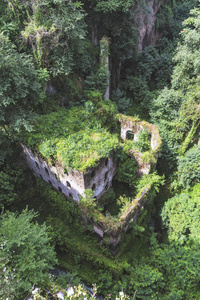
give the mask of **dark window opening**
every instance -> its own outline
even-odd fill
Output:
[[[48,176],[49,174],[49,172],[47,168],[45,166],[45,171]]]
[[[95,175],[95,171],[94,169],[91,173],[91,177],[92,179]]]
[[[37,161],[35,161],[36,167],[39,168],[39,163],[38,165]]]
[[[108,177],[108,170],[105,174],[104,181],[105,179],[105,182]]]
[[[134,140],[134,133],[130,131],[127,131],[126,135],[126,139],[130,140]]]
[[[66,180],[67,187],[70,188],[71,188],[71,184],[67,181]]]
[[[105,163],[106,167],[108,164],[108,158],[106,158]]]
[[[63,193],[62,192],[62,191],[61,187],[58,187],[59,192]]]
[[[92,186],[92,190],[94,191],[96,187],[96,186],[95,182]]]

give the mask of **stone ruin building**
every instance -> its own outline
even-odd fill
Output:
[[[73,169],[69,169],[68,172],[64,171],[61,165],[57,162],[55,166],[49,165],[46,161],[42,160],[40,156],[35,154],[28,148],[24,145],[22,145],[24,155],[29,167],[30,167],[36,176],[40,177],[45,181],[50,184],[58,191],[63,193],[67,197],[71,196],[78,204],[79,200],[79,196],[84,196],[85,189],[90,189],[94,191],[94,196],[97,200],[101,196],[111,187],[113,178],[117,167],[117,162],[114,161],[113,156],[113,152],[111,152],[109,157],[102,157],[99,161],[97,167],[88,168],[84,173]],[[122,231],[127,232],[130,220],[136,220],[140,211],[140,209],[148,199],[148,194],[151,190],[151,186],[146,186],[141,192],[138,198],[131,201],[128,209],[120,216],[118,221],[112,221],[112,219],[108,222],[103,214],[97,212],[100,218],[96,221],[93,219],[88,220],[87,215],[87,211],[83,210],[82,215],[84,224],[87,226],[88,222],[93,222],[94,231],[102,238],[104,238],[105,234],[109,235],[111,250],[115,255],[119,243]],[[135,141],[137,139],[139,131],[146,129],[150,136],[151,151],[154,158],[154,165],[158,157],[162,142],[157,128],[156,126],[144,121],[139,121],[134,118],[119,114],[118,117],[121,127],[121,139],[126,141],[127,135],[130,131],[133,135]],[[142,158],[143,154],[136,150],[131,149],[128,154],[137,161],[139,175],[148,174],[152,166],[152,162],[145,162]]]
[[[29,167],[33,170],[34,174],[53,186],[56,190],[63,193],[67,197],[71,196],[74,200],[78,202],[80,200],[79,196],[84,196],[85,189],[90,189],[94,191],[94,195],[97,199],[107,191],[111,187],[112,183],[113,176],[116,169],[116,165],[114,162],[112,153],[109,158],[101,158],[97,167],[90,168],[85,172],[81,172],[70,168],[67,175],[61,166],[57,162],[56,166],[52,166],[48,165],[46,161],[42,160],[39,156],[33,153],[30,149],[23,145],[22,146],[24,154]]]

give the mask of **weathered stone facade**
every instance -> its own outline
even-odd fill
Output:
[[[43,178],[46,182],[50,184],[57,190],[63,193],[67,197],[71,196],[75,201],[79,202],[79,196],[83,196],[86,189],[90,189],[94,191],[94,197],[99,198],[104,192],[110,188],[116,167],[113,158],[113,154],[108,158],[102,158],[96,167],[88,168],[87,172],[81,172],[76,170],[70,169],[68,170],[67,175],[64,171],[62,166],[57,163],[56,166],[49,165],[38,156],[29,149],[26,146],[22,145],[23,152],[27,162],[29,166],[33,171],[36,176]]]

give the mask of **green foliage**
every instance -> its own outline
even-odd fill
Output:
[[[169,84],[170,80],[170,76],[172,71],[172,66],[171,62],[172,56],[170,53],[165,52],[166,48],[165,47],[160,51],[155,48],[151,46],[147,46],[142,53],[137,53],[135,57],[134,64],[134,74],[131,70],[126,72],[126,81],[122,84],[127,91],[127,95],[131,98],[132,102],[141,103],[144,109],[148,109],[150,105],[153,94],[154,96],[153,90],[160,89]]]
[[[22,174],[22,170],[19,170],[8,168],[7,167],[5,171],[0,171],[0,208],[1,208],[5,205],[7,206],[12,204],[17,198],[17,195],[15,189],[16,189],[16,185],[19,184],[20,178],[20,177]]]
[[[154,187],[157,192],[159,191],[159,187],[160,185],[164,185],[165,182],[164,175],[162,176],[158,175],[157,172],[154,172],[154,173],[142,176],[139,182],[138,181],[137,189],[138,193],[140,193],[142,189],[148,185]]]
[[[27,55],[18,53],[15,49],[12,43],[4,36],[0,33],[0,71],[1,69],[0,86],[1,86],[0,91],[1,98],[0,103],[0,123],[4,128],[10,132],[18,131],[23,127],[27,130],[31,130],[30,120],[33,116],[33,111],[37,105],[40,100],[40,92],[41,86],[38,79],[37,71],[35,70],[30,58]]]
[[[0,128],[0,168],[5,162],[6,158],[12,157],[11,156],[13,152],[14,146],[11,141],[8,137],[8,136],[2,128]]]
[[[198,90],[194,91],[195,90],[191,90],[191,95],[190,92],[186,94],[187,100],[183,102],[180,108],[178,117],[173,124],[175,128],[174,129],[175,133],[177,137],[177,140],[179,140],[183,143],[180,149],[180,152],[183,153],[187,148],[191,142],[195,135],[196,131],[198,128],[198,123],[200,115],[200,112],[198,106]]]
[[[109,46],[108,39],[105,37],[103,37],[100,42],[100,64],[98,68],[97,66],[97,70],[95,73],[93,72],[88,76],[87,77],[85,81],[86,85],[86,88],[92,90],[97,90],[104,94],[109,83],[109,79],[110,75],[109,70]]]
[[[24,24],[28,19],[28,18],[31,13],[31,9],[29,4],[24,0],[12,0],[10,1],[2,0],[0,4],[1,17],[0,20],[0,31],[9,36],[9,37],[14,43],[19,44],[19,40],[20,32],[24,28]]]
[[[156,26],[159,31],[163,33],[163,34],[168,40],[173,42],[173,44],[176,44],[176,41],[180,38],[179,34],[183,28],[183,20],[185,20],[189,15],[190,10],[196,6],[198,4],[198,0],[186,1],[176,1],[167,0],[164,5],[161,5],[160,9],[157,14],[156,17]]]
[[[141,130],[138,132],[137,141],[135,141],[136,146],[140,152],[142,152],[147,151],[151,149],[151,137],[146,129],[142,130]]]
[[[199,126],[199,124],[196,124],[194,121],[193,124],[190,130],[182,144],[178,150],[178,152],[181,156],[182,155],[186,152],[187,148],[191,145],[192,142],[196,132]]]
[[[96,104],[96,106],[100,108],[94,110],[94,104],[87,102],[85,103],[86,109],[80,108],[74,108],[70,110],[63,109],[44,116],[38,117],[34,122],[34,133],[30,134],[23,134],[22,137],[26,145],[39,153],[50,162],[60,161],[63,163],[63,167],[69,167],[83,171],[90,167],[95,166],[101,157],[108,157],[112,150],[116,150],[119,146],[118,139],[116,134],[111,134],[105,129],[101,128],[101,125],[110,122],[109,126],[112,126],[112,118],[114,124],[114,116],[113,107],[109,105],[109,100]]]
[[[47,1],[40,1],[31,3],[33,13],[22,35],[32,46],[34,56],[37,64],[43,68],[47,68],[51,75],[54,77],[71,73],[74,65],[74,54],[81,45],[79,41],[84,38],[85,33],[84,30],[85,25],[83,19],[84,15],[81,6],[78,9],[76,3],[71,2],[51,0]]]
[[[169,167],[172,167],[174,162],[176,161],[177,152],[178,148],[178,138],[177,131],[175,128],[176,124],[180,124],[180,122],[177,122],[180,113],[180,109],[185,100],[185,95],[181,90],[177,90],[166,88],[164,88],[160,93],[157,98],[153,99],[150,110],[151,120],[156,123],[158,127],[160,135],[162,139],[163,144],[162,149],[162,154],[164,158],[168,160]]]
[[[127,154],[123,153],[119,168],[118,169],[116,175],[119,182],[125,182],[129,184],[130,186],[134,187],[137,181],[136,172],[137,174],[137,164],[135,160],[129,156]]]
[[[199,182],[200,178],[200,147],[196,145],[186,152],[184,156],[180,156],[178,159],[178,177],[181,183],[184,188],[188,188],[198,182]]]
[[[12,213],[8,212],[1,215],[0,220],[0,230],[1,250],[0,254],[1,272],[1,296],[5,296],[11,299],[18,299],[19,295],[29,290],[32,286],[44,283],[46,275],[45,274],[56,262],[55,253],[53,249],[49,244],[49,238],[47,234],[47,229],[46,225],[40,225],[37,223],[32,223],[35,214],[33,212],[26,209],[20,214]]]
[[[85,208],[90,208],[95,209],[97,205],[96,200],[94,197],[94,191],[90,190],[91,189],[86,189],[84,193],[84,196],[82,197],[80,197],[80,204]]]
[[[126,113],[127,110],[130,105],[130,99],[128,98],[126,98],[124,91],[119,90],[121,89],[115,89],[117,90],[113,91],[112,96],[112,102],[113,100],[116,104],[119,112],[122,113]]]
[[[0,117],[3,128],[0,134],[0,192],[1,203],[13,210],[18,210],[27,204],[40,212],[40,220],[46,220],[51,227],[47,229],[60,254],[62,249],[63,261],[62,266],[78,273],[88,283],[96,281],[100,287],[99,291],[105,296],[108,292],[112,292],[112,298],[122,288],[132,295],[139,299],[199,299],[199,199],[198,151],[197,146],[186,152],[196,141],[198,132],[199,112],[198,108],[200,95],[199,90],[199,9],[194,10],[192,17],[185,22],[186,27],[182,33],[175,60],[172,62],[172,52],[177,42],[178,32],[182,27],[182,19],[187,17],[189,9],[198,1],[164,1],[156,17],[158,31],[163,34],[163,38],[159,39],[155,47],[148,46],[140,53],[135,53],[136,41],[134,15],[136,1],[96,1],[84,0],[80,2],[57,0],[34,1],[4,0],[0,3],[1,18],[0,28],[18,47],[20,54],[12,48],[11,43],[2,36],[0,68],[3,75],[0,93],[2,101]],[[159,215],[153,215],[152,223],[156,218],[155,233],[148,229],[153,214],[161,208],[161,200],[156,199],[154,207],[152,201],[155,194],[154,188],[147,204],[149,208],[143,210],[137,223],[132,223],[127,233],[122,238],[119,252],[114,258],[109,252],[103,241],[99,243],[91,232],[84,233],[80,213],[75,202],[69,201],[45,184],[31,176],[27,170],[7,167],[5,161],[9,159],[15,146],[4,137],[9,128],[11,133],[24,127],[35,130],[31,135],[24,133],[22,139],[33,149],[48,157],[49,162],[53,163],[61,158],[77,167],[87,158],[86,149],[92,135],[100,142],[96,151],[101,155],[107,155],[115,142],[103,140],[110,137],[108,132],[116,132],[117,128],[115,116],[116,108],[110,101],[103,101],[102,97],[108,78],[105,68],[101,68],[98,59],[99,46],[92,45],[90,37],[95,45],[104,35],[109,37],[111,89],[115,90],[113,100],[122,112],[131,111],[133,115],[141,111],[148,118],[149,108],[153,122],[158,124],[163,143],[162,160],[159,160],[159,171],[169,175],[168,166],[174,166],[177,159],[177,153],[185,155],[178,158],[178,178],[184,188],[196,184],[190,192],[182,191],[166,203],[162,212],[163,221],[168,229],[169,245],[160,245],[163,233],[160,228]],[[8,295],[9,299],[17,299],[16,290],[36,284],[40,286],[40,278],[44,278],[40,267],[35,271],[34,266],[43,266],[44,260],[49,258],[47,250],[39,263],[45,245],[33,239],[41,236],[26,223],[25,218],[14,217],[21,220],[11,228],[14,235],[16,230],[16,244],[12,248],[13,258],[6,250],[9,246],[7,242],[0,250],[1,269],[7,268],[4,272],[0,272],[0,280],[3,287],[0,292],[0,298]],[[134,161],[122,157],[120,179],[131,184],[136,183],[135,178],[136,166]],[[138,188],[138,197],[147,186],[152,185],[158,190],[164,179],[155,173],[141,178]],[[60,94],[57,98],[46,101],[40,90],[39,81],[43,85],[49,78],[50,73],[52,84]],[[35,72],[31,62],[22,52],[20,35],[23,29],[23,36],[28,42],[26,50],[34,55],[39,71]],[[54,104],[60,100],[62,94],[62,104],[70,107],[84,103],[84,108],[59,111]],[[149,161],[153,154],[148,148],[147,135],[144,134],[141,144],[145,152],[143,158]],[[32,120],[29,111],[48,112],[53,110],[54,113],[34,119],[31,125],[24,121]],[[86,198],[86,204],[96,206],[91,192]],[[129,198],[123,197],[120,203],[124,207],[129,204]],[[172,68],[176,62],[171,88],[169,87]],[[71,151],[68,158],[63,151],[66,146]],[[74,155],[77,149],[81,156],[80,162]],[[36,257],[34,252],[38,243],[40,254]],[[4,222],[11,222],[11,217],[7,213]],[[19,268],[15,268],[14,263],[19,257]],[[112,192],[106,200],[111,201],[114,196]],[[55,295],[57,287],[48,289]],[[87,39],[83,39],[85,34],[87,22]],[[4,231],[9,236],[8,225]],[[26,227],[26,236],[31,242],[24,239]],[[96,161],[92,159],[90,163],[95,165]],[[170,241],[176,241],[178,245],[174,245]],[[43,293],[36,297],[45,297]],[[61,139],[66,136],[66,143]],[[164,197],[161,190],[160,199]],[[49,268],[45,266],[44,273]]]
[[[164,224],[168,230],[168,235],[170,240],[178,242],[180,244],[184,244],[186,241],[191,240],[199,243],[200,236],[199,235],[199,225],[198,221],[200,212],[200,201],[199,184],[196,184],[190,194],[188,191],[184,191],[180,194],[175,196],[167,201],[163,209],[161,214],[162,218]]]
[[[163,289],[165,285],[164,281],[163,274],[157,270],[153,268],[148,265],[142,264],[143,265],[138,265],[134,266],[134,270],[132,270],[129,284],[134,287],[132,289],[137,291],[136,296],[139,299],[149,300],[152,299],[159,299],[159,295],[160,293]]]
[[[113,188],[109,188],[108,191],[107,191],[102,195],[98,201],[100,204],[100,206],[101,204],[104,208],[106,204],[106,208],[109,204],[109,207],[110,207],[109,203],[110,205],[111,203],[112,209],[114,205],[113,205],[114,203],[112,202],[116,202],[115,199],[116,199],[115,190],[114,192]],[[109,209],[106,210],[110,211]]]
[[[121,0],[117,0],[107,1],[97,0],[96,10],[99,11],[103,11],[104,13],[109,12],[115,11],[118,10],[127,12],[132,4],[132,2],[131,0],[125,1]]]
[[[181,105],[185,99],[184,95],[181,90],[176,90],[165,87],[160,93],[158,97],[154,99],[153,100],[151,106],[151,116],[153,121],[157,123],[161,123],[162,127],[166,122],[166,126],[172,122],[177,118],[179,114],[179,110],[181,106]]]
[[[164,280],[167,284],[161,294],[159,299],[190,299],[199,297],[198,284],[199,286],[199,271],[198,273],[199,265],[199,251],[198,247],[181,246],[179,247],[175,244],[171,244],[160,247],[152,253],[151,261],[157,270],[163,274]],[[172,298],[173,294],[176,298]]]
[[[177,88],[180,88],[184,90],[191,89],[192,86],[198,83],[199,79],[198,71],[199,69],[198,55],[199,51],[199,31],[198,33],[199,25],[199,20],[200,16],[199,9],[195,9],[191,11],[191,17],[184,21],[184,23],[186,26],[182,33],[183,38],[181,43],[178,45],[174,59],[177,65],[174,70],[172,81],[172,85]]]
[[[65,165],[84,172],[87,168],[96,166],[97,163],[101,157],[108,157],[113,149],[114,151],[118,146],[118,138],[114,135],[111,136],[109,133],[104,130],[100,130],[96,131],[92,130],[87,130],[87,136],[85,132],[81,132],[74,134],[70,135],[67,139],[60,139],[56,144],[57,151],[57,155]],[[44,157],[48,157],[50,153],[46,153],[43,151],[44,147],[39,147],[39,151]],[[45,142],[42,146],[46,146]],[[48,143],[46,147],[49,147]]]
[[[91,72],[91,74],[87,76],[85,81],[86,85],[86,88],[92,90],[97,90],[101,92],[101,93],[105,92],[105,90],[107,86],[107,81],[109,77],[108,78],[107,69],[106,71],[105,67],[101,66],[101,68],[100,66],[96,72]]]
[[[177,153],[183,155],[188,148],[193,144],[198,127],[199,113],[198,105],[199,101],[198,74],[198,53],[199,49],[198,38],[198,25],[199,13],[197,8],[191,11],[192,17],[188,18],[184,23],[185,28],[182,32],[182,37],[176,50],[174,61],[176,65],[174,69],[171,83],[173,88],[169,89],[164,89],[161,93],[158,98],[153,101],[151,108],[151,114],[153,121],[157,123],[159,128],[160,133],[163,140],[163,157],[171,161],[170,164],[176,160]],[[193,4],[188,2],[178,6],[185,10],[184,15],[190,6]],[[180,147],[177,145],[182,143]],[[193,5],[196,4],[194,0]]]

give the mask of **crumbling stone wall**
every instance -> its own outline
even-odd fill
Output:
[[[103,158],[101,159],[96,167],[88,169],[87,173],[84,173],[84,179],[85,189],[90,189],[94,191],[94,197],[98,198],[110,188],[112,184],[112,180],[116,169],[116,163],[115,163],[113,158],[113,154],[108,158]]]
[[[134,120],[134,118],[129,117],[127,118],[123,118],[123,120],[121,122],[121,139],[126,140],[127,134],[127,132],[133,132],[134,136],[134,138],[135,142],[138,138],[139,131],[146,129],[150,135],[151,137],[151,149],[154,151],[156,151],[158,147],[159,145],[160,147],[160,139],[158,139],[159,134],[156,126],[144,121],[142,122],[138,121],[138,122]]]
[[[69,169],[67,173],[68,174],[64,173],[63,166],[58,163],[54,166],[50,166],[37,155],[33,154],[33,152],[29,149],[26,146],[22,145],[23,152],[27,162],[29,166],[33,171],[36,176],[43,178],[46,182],[50,184],[57,190],[63,193],[67,197],[71,196],[75,201],[79,201],[79,195],[84,196],[85,189],[90,189],[94,191],[94,197],[98,198],[111,187],[114,174],[116,168],[114,162],[113,158],[113,154],[108,158],[102,158],[97,166],[98,167],[90,168],[85,172],[80,172],[76,170]]]
[[[79,195],[83,195],[84,191],[85,191],[84,186],[84,178],[82,173],[77,171],[72,170],[69,170],[68,174],[64,173],[63,168],[59,165],[54,166],[50,166],[37,155],[33,154],[33,152],[29,149],[23,145],[22,146],[24,156],[28,164],[28,165],[33,171],[36,176],[40,177],[48,183],[52,185],[55,189],[61,192],[67,197],[72,196],[75,201],[79,201]]]
[[[126,140],[128,132],[132,132],[134,136],[134,140],[137,141],[139,132],[142,130],[146,129],[148,132],[151,138],[151,142],[150,143],[152,155],[156,162],[159,155],[161,148],[162,142],[160,137],[159,132],[156,126],[147,122],[143,121],[139,121],[133,117],[126,116],[119,113],[118,118],[121,124],[121,138],[122,140]],[[142,153],[132,148],[129,152],[130,156],[132,156],[136,161],[138,165],[138,174],[142,175],[147,174],[148,174],[153,163],[149,162],[144,162]]]
[[[107,236],[109,236],[110,249],[113,254],[116,254],[118,250],[122,231],[127,232],[131,220],[132,221],[136,221],[141,211],[144,207],[149,197],[151,189],[151,185],[148,185],[142,190],[139,196],[131,201],[130,204],[124,212],[119,215],[117,219],[111,216],[108,220],[104,215],[97,211],[95,211],[95,221],[93,218],[89,220],[84,224],[87,225],[89,221],[92,221],[93,223],[94,232],[101,238],[103,239]],[[84,218],[87,218],[87,211],[83,209],[84,213],[83,212]]]

